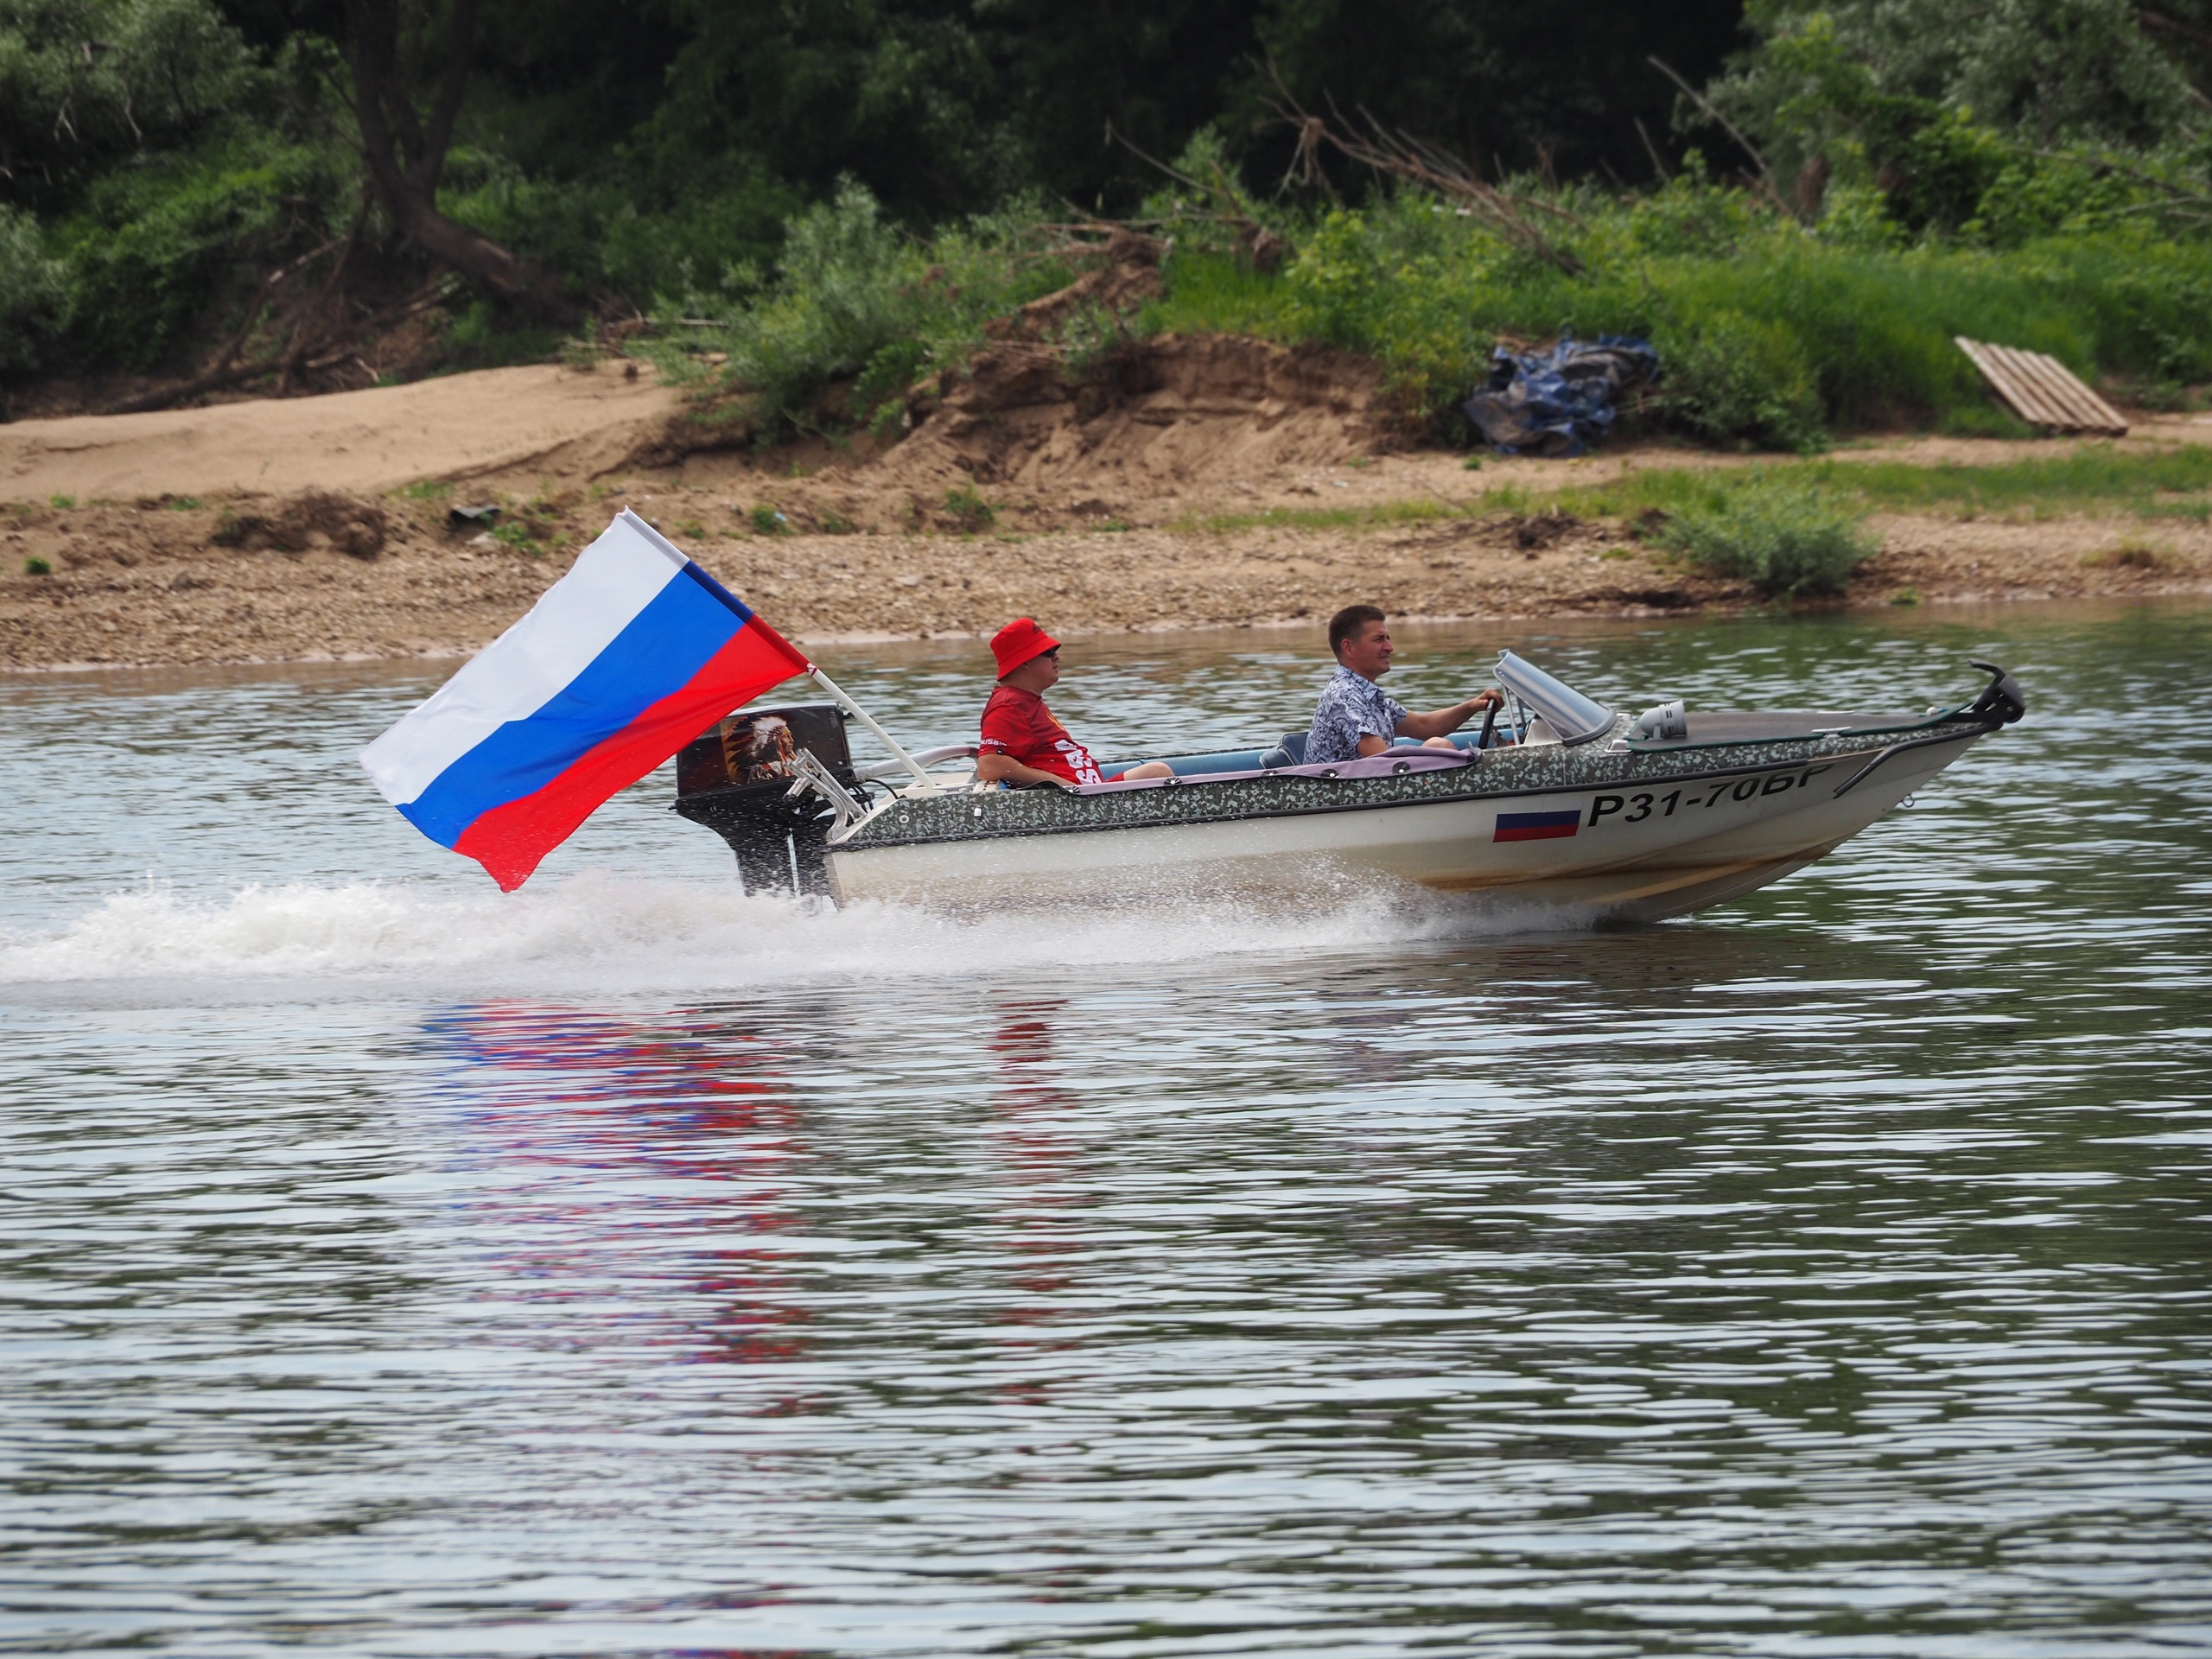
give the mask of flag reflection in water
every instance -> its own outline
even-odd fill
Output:
[[[996,1121],[990,1143],[1008,1180],[1001,1215],[1015,1294],[1004,1304],[1004,1318],[1013,1325],[1041,1327],[1065,1318],[1073,1286],[1072,1270],[1083,1249],[1080,1217],[1070,1212],[1082,1192],[1077,1100],[1065,1086],[1056,1035],[1070,1017],[1065,998],[1007,998],[995,1003],[988,1046],[996,1074]],[[1036,1403],[1046,1392],[1041,1376],[1005,1382],[996,1392],[1009,1401]],[[1049,1336],[1040,1328],[1025,1344],[1038,1356],[1077,1346],[1073,1338]]]
[[[471,1187],[471,1235],[491,1240],[486,1299],[563,1304],[561,1316],[536,1319],[536,1336],[552,1344],[679,1344],[689,1360],[760,1363],[797,1357],[806,1317],[780,1241],[804,1227],[791,1203],[794,1178],[810,1158],[784,1055],[733,1017],[691,1010],[649,1023],[600,1013],[512,1001],[457,1007],[428,1022],[427,1033],[459,1067],[442,1093],[485,1178]]]

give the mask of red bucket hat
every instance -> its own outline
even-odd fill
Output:
[[[997,677],[1001,679],[1036,657],[1059,648],[1060,642],[1043,632],[1031,618],[1021,616],[1001,629],[989,642],[997,664]]]

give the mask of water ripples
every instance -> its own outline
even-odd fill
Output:
[[[1530,651],[1616,695],[1810,702],[1949,688],[1970,649],[2071,702],[1978,748],[1915,806],[1795,880],[1694,925],[1620,934],[1481,935],[1422,914],[1080,916],[973,926],[898,912],[810,917],[652,863],[671,834],[649,797],[620,802],[559,887],[494,901],[441,870],[361,887],[381,811],[314,780],[410,688],[374,678],[9,690],[16,728],[133,729],[161,753],[200,701],[240,758],[283,732],[295,755],[273,852],[239,806],[261,788],[244,758],[199,801],[151,798],[146,824],[42,825],[6,855],[4,1166],[0,1650],[435,1653],[2171,1655],[2212,1645],[2205,1173],[2212,1138],[2206,619],[2015,613],[2000,617],[1581,631]],[[1147,641],[1099,649],[1097,702],[1066,712],[1109,735],[1258,719],[1306,668],[1287,648]],[[955,718],[954,658],[905,652],[840,674],[915,729]],[[77,797],[46,751],[8,750],[0,784],[59,814]],[[1487,642],[1440,634],[1422,651],[1439,701]],[[169,864],[153,890],[124,859],[159,842]]]

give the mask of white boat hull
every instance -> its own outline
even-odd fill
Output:
[[[1879,748],[1634,788],[1618,784],[1261,817],[830,849],[829,880],[840,903],[874,899],[966,906],[1101,902],[1102,896],[1155,897],[1164,893],[1276,895],[1306,904],[1327,883],[1366,882],[1482,894],[1506,903],[1647,922],[1688,912],[1766,885],[1816,859],[1874,822],[1963,753],[1981,733],[1968,730],[1950,741],[1895,754],[1855,786],[1836,792]],[[1501,817],[1572,819],[1521,839],[1500,824]]]

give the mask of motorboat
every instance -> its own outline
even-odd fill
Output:
[[[1165,756],[1173,776],[1062,788],[1007,788],[976,780],[973,745],[901,753],[902,766],[855,767],[839,704],[740,710],[679,753],[676,811],[720,833],[734,849],[747,890],[962,907],[1232,893],[1311,895],[1350,883],[1472,893],[1613,921],[1649,922],[1686,914],[1762,887],[1819,859],[1926,785],[1980,740],[2025,713],[2024,694],[2003,667],[1976,662],[1989,680],[1968,702],[1912,712],[1695,711],[1675,701],[1633,714],[1608,707],[1508,651],[1494,669],[1505,708],[1448,749],[1401,742],[1379,755],[1329,765],[1306,765],[1300,733],[1267,748]]]

